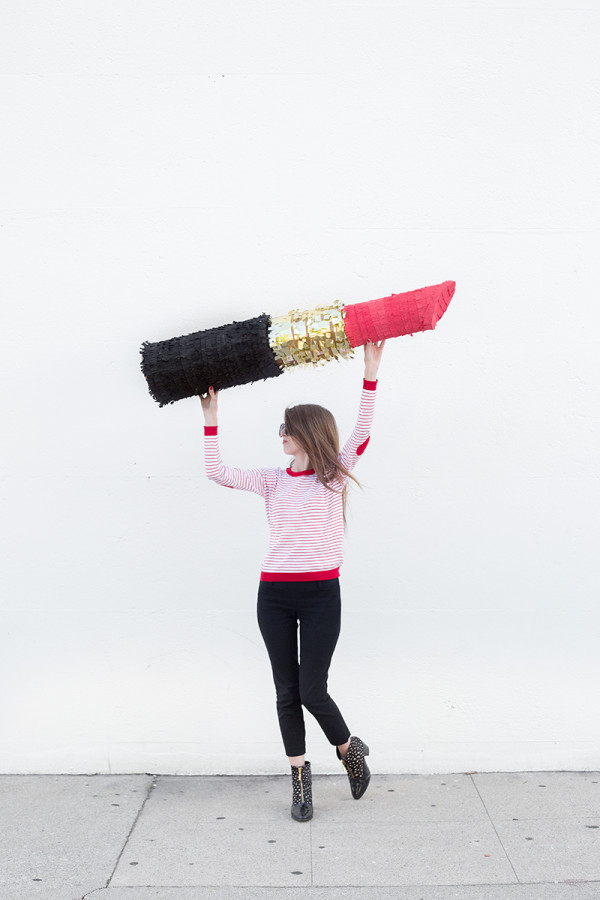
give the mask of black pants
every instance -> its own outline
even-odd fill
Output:
[[[259,581],[257,608],[258,624],[269,654],[276,691],[276,705],[285,751],[289,757],[305,755],[305,726],[302,705],[314,716],[332,745],[342,745],[350,739],[350,732],[337,706],[327,692],[327,680],[330,663],[339,636],[341,623],[341,599],[339,578],[311,581]],[[300,660],[298,650],[298,623],[300,640]]]

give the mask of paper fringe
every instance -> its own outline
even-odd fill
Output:
[[[158,342],[144,342],[140,349],[142,359],[140,364],[151,394],[161,407],[187,397],[207,393],[210,386],[214,386],[215,391],[281,375],[284,369],[275,360],[269,341],[270,316],[264,313],[257,317]]]
[[[345,332],[352,347],[364,344],[368,341],[376,341],[432,329],[446,310],[454,293],[456,282],[447,281],[439,284],[366,302],[344,306],[344,322]]]
[[[339,300],[328,306],[316,307],[306,310],[294,309],[283,315],[272,316],[269,332],[269,342],[276,360],[286,368],[314,366],[324,365],[333,359],[337,361],[341,358],[354,358],[353,350],[345,331],[343,317],[343,305]]]

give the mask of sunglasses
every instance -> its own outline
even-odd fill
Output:
[[[279,436],[282,437],[283,435],[288,436],[289,436],[284,423],[282,423],[279,428]]]

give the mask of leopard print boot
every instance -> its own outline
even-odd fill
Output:
[[[348,775],[353,798],[358,800],[363,796],[370,782],[371,774],[367,764],[365,758],[369,753],[369,748],[361,739],[355,736],[351,736],[349,747],[345,756],[342,757],[338,748],[336,746],[336,752],[338,757],[341,761]]]
[[[308,821],[313,817],[312,794],[312,784],[311,765],[309,761],[305,761],[304,767],[291,766],[293,793],[293,800],[291,808],[291,816],[298,821]]]

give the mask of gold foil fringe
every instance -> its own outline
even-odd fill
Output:
[[[272,316],[269,331],[269,342],[278,363],[287,367],[327,364],[331,359],[354,358],[354,350],[350,344],[345,332],[342,311],[344,304],[340,301],[335,301],[332,305],[310,309],[292,309],[286,315]]]

